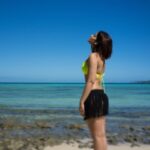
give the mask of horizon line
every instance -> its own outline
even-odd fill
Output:
[[[13,84],[13,83],[20,84],[24,83],[25,84],[32,84],[30,83],[35,84],[48,84],[46,83],[53,84],[85,84],[85,82],[54,82],[44,81],[46,82],[42,81],[44,82],[40,81],[42,82],[38,81],[32,81],[34,82],[30,81],[5,81],[1,82],[0,80],[0,84],[8,83]],[[149,84],[150,82],[150,80],[146,80],[148,81],[137,81],[123,82],[104,82],[104,84],[121,84],[119,83],[124,84],[130,84],[128,83],[132,84],[131,83],[135,84],[136,82],[136,84],[141,83],[139,84],[144,83],[142,84],[147,83]]]

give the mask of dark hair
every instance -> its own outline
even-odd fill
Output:
[[[102,58],[103,59],[107,59],[111,57],[112,51],[112,39],[108,33],[104,31],[99,31],[97,34],[96,39],[93,45],[92,46],[92,52],[98,52]]]

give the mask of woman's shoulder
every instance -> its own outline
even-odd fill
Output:
[[[93,52],[89,54],[88,58],[97,58],[99,54],[97,52]]]
[[[90,54],[86,60],[87,63],[89,63],[89,61],[97,61],[97,53],[95,52],[94,52],[90,53]]]

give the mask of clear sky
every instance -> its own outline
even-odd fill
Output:
[[[113,50],[112,57],[106,61],[105,82],[127,82],[141,80],[149,80],[150,78],[150,29],[150,0],[109,0],[105,1],[99,0],[43,0],[0,0],[0,82],[61,82],[84,82],[84,78],[81,69],[81,64],[89,55],[91,51],[89,43],[87,41],[90,35],[98,31],[103,30],[109,33],[113,40]]]

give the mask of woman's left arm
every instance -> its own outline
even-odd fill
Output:
[[[80,104],[83,104],[88,96],[91,90],[95,80],[96,80],[97,63],[96,56],[94,53],[91,53],[89,57],[88,64],[89,64],[88,67],[89,67],[88,70],[87,80],[83,90],[82,95],[80,99]]]

